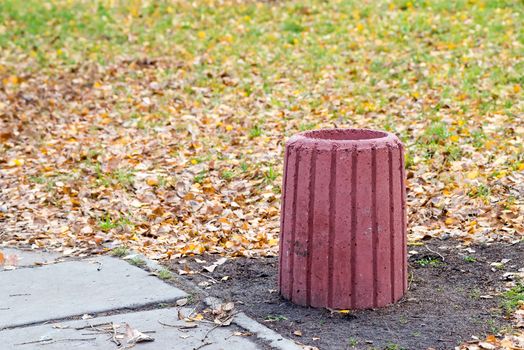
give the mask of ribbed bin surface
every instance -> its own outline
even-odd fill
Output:
[[[403,296],[407,288],[407,262],[403,146],[394,134],[364,129],[334,129],[305,132],[291,137],[286,144],[281,221],[279,285],[281,295],[297,304],[308,306],[338,309],[361,309],[379,307],[393,303]]]

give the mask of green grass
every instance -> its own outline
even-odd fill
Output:
[[[141,257],[137,256],[135,256],[128,260],[128,262],[132,265],[139,267],[143,267],[146,265],[146,261],[144,261]]]
[[[122,228],[127,226],[132,227],[133,225],[129,218],[125,217],[111,217],[108,213],[104,216],[99,218],[97,222],[98,227],[103,231],[106,232],[116,228]]]
[[[477,261],[478,260],[474,257],[470,256],[466,256],[462,259],[465,259],[463,260],[469,263],[473,263]]]
[[[173,275],[172,274],[168,269],[163,268],[157,271],[157,273],[158,277],[163,280],[167,280],[171,279]]]
[[[316,124],[314,123],[304,123],[300,125],[299,128],[300,131],[306,131],[314,129],[316,126]]]
[[[246,173],[248,171],[249,167],[248,163],[244,162],[243,161],[240,165],[240,168],[243,173]]]
[[[112,173],[112,178],[118,183],[125,187],[132,185],[134,178],[134,171],[127,169],[119,169]]]
[[[30,181],[31,181],[38,184],[45,184],[47,182],[47,178],[45,176],[39,175],[41,176],[31,176],[29,177]]]
[[[264,319],[267,321],[273,322],[280,321],[284,321],[288,319],[288,318],[282,315],[269,315]]]
[[[207,172],[203,171],[194,177],[194,182],[197,183],[201,184],[203,182],[207,175]]]
[[[270,166],[266,172],[264,174],[264,179],[269,183],[273,183],[276,179],[278,175],[272,166]]]
[[[417,260],[416,261],[417,264],[422,267],[437,267],[442,265],[443,263],[440,259],[431,257],[427,257],[429,258],[425,258]]]
[[[358,338],[357,340],[355,337],[350,337],[348,340],[348,346],[354,348],[359,344]]]
[[[230,57],[234,59],[246,57],[249,63],[233,65],[227,74],[239,79],[248,95],[267,95],[277,105],[281,103],[277,88],[272,82],[283,73],[280,67],[294,67],[283,74],[293,83],[294,98],[300,99],[299,109],[322,107],[322,101],[308,91],[309,83],[321,78],[325,67],[330,66],[335,87],[350,79],[358,81],[351,103],[341,105],[360,114],[375,111],[388,103],[377,83],[384,80],[390,83],[388,94],[400,96],[410,95],[414,99],[421,100],[425,90],[440,91],[443,99],[454,99],[462,93],[465,97],[456,98],[456,106],[467,111],[472,100],[486,100],[509,85],[523,83],[524,65],[517,63],[512,71],[477,63],[477,58],[470,59],[470,50],[477,50],[476,41],[489,41],[491,46],[480,59],[496,61],[499,56],[517,54],[516,49],[505,47],[509,36],[522,44],[524,39],[519,23],[524,19],[524,4],[519,1],[499,1],[479,2],[463,0],[399,1],[375,1],[363,4],[345,0],[334,2],[310,1],[306,5],[292,1],[277,4],[246,2],[232,6],[219,6],[212,1],[193,6],[184,0],[177,6],[164,1],[98,2],[68,1],[4,0],[0,4],[0,48],[28,55],[36,61],[35,70],[58,65],[72,66],[88,60],[108,65],[121,55],[156,57],[176,53],[184,61],[205,54],[214,59],[209,63],[195,67],[194,87],[209,87],[212,100],[237,89],[220,77],[220,65]],[[435,152],[432,145],[445,143],[450,134],[448,122],[439,121],[433,112],[428,115],[435,120],[428,125],[419,142],[426,145],[427,156],[432,157]],[[515,109],[509,96],[500,95],[496,101],[487,103],[484,112]],[[364,80],[358,70],[347,72],[347,52],[351,52],[352,66],[370,69]],[[472,143],[480,148],[485,139],[480,129],[472,133]],[[118,173],[111,177],[127,186],[132,180],[131,174]],[[254,83],[252,67],[249,62],[256,62],[256,74],[263,78],[262,90]],[[263,134],[260,126],[256,125],[247,132],[252,139]],[[316,122],[305,120],[298,130],[308,130],[316,126]],[[412,64],[422,65],[430,72],[422,77]],[[460,158],[459,149],[447,149],[453,161]],[[434,107],[438,112],[447,105],[439,101]],[[431,54],[435,47],[448,54],[442,55]],[[334,112],[333,119],[346,114]],[[488,90],[481,82],[490,81]],[[450,85],[450,80],[456,80],[458,85]],[[409,81],[418,81],[416,88]],[[389,120],[384,125],[391,129]]]
[[[524,304],[524,283],[520,282],[514,287],[508,291],[503,294],[503,298],[502,307],[509,316],[514,310],[516,310],[519,305]]]
[[[484,184],[480,184],[480,185],[473,187],[468,193],[469,196],[473,198],[480,198],[485,199],[490,195],[491,191],[489,187]]]
[[[234,172],[229,170],[226,170],[221,173],[221,177],[225,180],[229,181],[230,180],[235,176]]]
[[[476,300],[480,299],[481,294],[481,290],[477,288],[473,288],[470,292],[469,295],[472,299]]]
[[[405,348],[397,344],[389,342],[385,347],[384,350],[405,350]]]
[[[129,254],[129,250],[127,247],[123,246],[118,246],[120,247],[116,247],[111,251],[111,255],[118,257],[123,257],[128,255]]]
[[[215,6],[203,3],[194,8],[183,2],[178,8],[166,2],[143,1],[141,6],[134,2],[124,2],[111,6],[107,0],[97,3],[74,1],[28,1],[5,0],[0,3],[0,23],[11,30],[0,31],[0,47],[12,47],[33,54],[42,65],[61,63],[73,64],[87,57],[102,62],[109,61],[118,54],[133,53],[133,46],[141,47],[147,42],[146,50],[157,51],[159,56],[169,51],[164,42],[184,46],[183,55],[191,56],[207,50],[214,56],[250,54],[258,58],[265,73],[270,72],[276,63],[294,62],[301,68],[297,72],[319,71],[326,64],[336,64],[344,59],[343,52],[353,46],[356,40],[339,40],[347,34],[347,28],[357,28],[358,35],[366,36],[373,35],[383,39],[383,43],[374,48],[374,52],[398,52],[398,58],[389,64],[393,67],[398,67],[407,78],[417,73],[406,69],[405,55],[411,55],[420,63],[434,64],[444,59],[420,50],[417,35],[430,37],[434,43],[454,45],[449,69],[451,73],[459,68],[464,69],[463,90],[479,97],[483,91],[478,88],[478,81],[486,74],[487,68],[472,64],[465,66],[463,57],[474,40],[486,38],[500,45],[504,44],[504,35],[509,29],[518,32],[518,21],[503,21],[509,14],[516,13],[516,19],[521,18],[523,5],[517,1],[493,1],[483,7],[467,1],[436,0],[424,2],[413,1],[413,7],[406,7],[408,2],[393,2],[379,1],[363,4],[347,1],[333,3],[313,1],[303,6],[293,2],[282,3],[277,6],[248,2],[232,6]],[[377,59],[370,64],[372,78],[398,78],[398,72],[390,70],[381,59]],[[519,80],[519,74],[494,69],[489,76],[497,86]],[[276,56],[265,56],[267,46],[271,46]],[[437,24],[431,19],[438,14],[443,19]],[[230,40],[226,46],[223,41],[229,34]],[[517,41],[524,42],[523,36],[516,36]],[[369,49],[365,43],[358,50]],[[133,35],[134,41],[129,41],[129,35]],[[238,67],[241,74],[246,68]],[[218,22],[221,26],[209,26]],[[487,30],[478,30],[477,25]],[[240,25],[246,29],[238,31]]]
[[[260,126],[258,125],[257,125],[250,129],[249,134],[250,138],[254,138],[262,135],[262,130]]]

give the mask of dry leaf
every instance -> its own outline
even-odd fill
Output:
[[[188,303],[188,299],[186,298],[181,298],[183,299],[179,299],[176,301],[176,305],[179,306],[184,306]]]
[[[142,342],[149,342],[154,341],[154,338],[141,332],[136,329],[132,328],[129,324],[125,323],[126,331],[126,337],[125,337],[127,345],[131,345],[136,344]]]

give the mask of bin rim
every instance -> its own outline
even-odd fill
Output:
[[[312,130],[298,133],[289,138],[286,144],[291,145],[295,144],[307,146],[308,145],[322,146],[324,145],[334,147],[353,146],[363,146],[376,147],[382,145],[397,145],[402,144],[395,134],[386,131],[363,128],[325,128],[323,129]]]

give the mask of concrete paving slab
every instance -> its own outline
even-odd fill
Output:
[[[111,342],[111,336],[107,333],[101,333],[88,328],[78,330],[74,328],[113,322],[119,325],[126,323],[133,328],[152,336],[155,340],[151,342],[138,343],[133,349],[140,350],[192,350],[202,346],[202,350],[236,349],[249,350],[260,349],[250,338],[234,334],[242,330],[234,325],[214,329],[214,324],[197,322],[197,327],[188,330],[184,330],[176,327],[187,325],[186,321],[178,321],[178,309],[172,308],[114,315],[82,321],[73,321],[0,331],[0,339],[2,339],[2,349],[9,350],[22,350],[40,348],[51,350],[87,349],[92,350],[117,350],[117,345]],[[189,314],[189,309],[183,309],[184,314]],[[122,331],[126,328],[121,326],[118,331]],[[160,322],[171,326],[166,326],[159,323]],[[99,329],[104,327],[99,325]],[[210,344],[201,346],[206,343]],[[201,341],[205,338],[205,342]]]
[[[256,335],[259,340],[262,340],[273,348],[280,350],[300,350],[304,348],[291,340],[286,338],[262,324],[250,318],[245,313],[241,312],[236,314],[233,320],[233,323],[250,332]],[[220,300],[214,297],[207,297],[204,301],[207,305],[214,309],[221,304]]]
[[[4,255],[6,257],[14,255],[16,256],[17,263],[17,267],[29,267],[37,265],[48,264],[53,263],[62,256],[60,254],[38,251],[30,251],[8,248],[0,248],[0,250]],[[4,267],[0,266],[0,271],[2,271]]]
[[[186,293],[151,276],[147,272],[118,259],[109,257],[98,257],[92,261],[88,260],[66,262],[27,269],[19,269],[11,271],[4,271],[0,273],[0,329],[30,324],[85,314],[90,314],[124,308],[136,308],[150,304],[173,301],[187,295]]]

